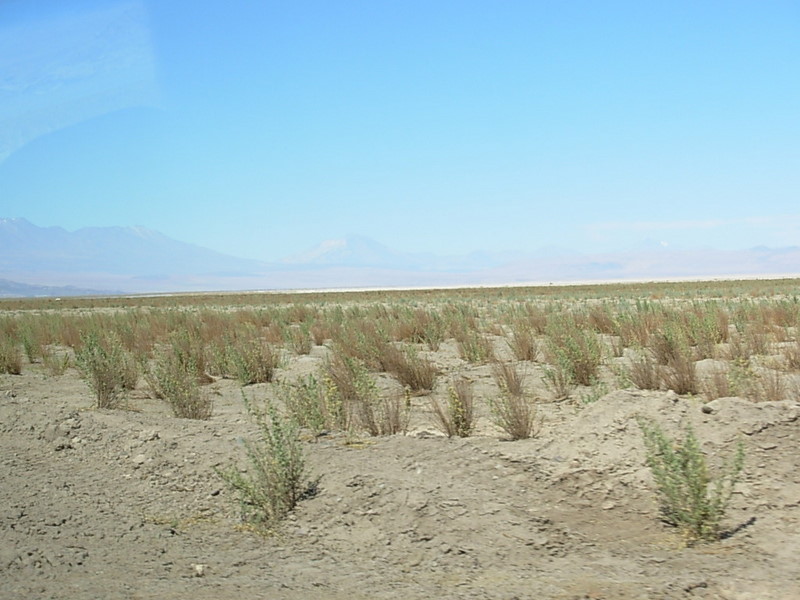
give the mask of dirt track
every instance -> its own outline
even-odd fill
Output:
[[[419,416],[408,435],[373,439],[352,446],[334,435],[306,445],[312,472],[322,478],[318,495],[302,502],[277,536],[264,540],[241,526],[235,499],[213,470],[237,462],[244,466],[241,439],[254,433],[244,413],[238,384],[224,379],[211,385],[218,392],[215,415],[208,423],[174,419],[162,405],[137,394],[130,401],[137,411],[91,410],[92,395],[74,371],[52,379],[30,369],[21,376],[0,375],[1,505],[0,598],[347,598],[500,598],[578,599],[691,598],[753,600],[800,599],[800,434],[800,405],[791,401],[757,404],[737,398],[714,400],[711,414],[702,413],[699,400],[680,398],[670,392],[616,391],[581,409],[569,404],[542,404],[542,433],[531,441],[503,442],[496,433],[453,441],[440,436]],[[718,543],[687,548],[673,530],[660,523],[634,415],[652,416],[673,432],[678,423],[692,422],[711,459],[731,452],[740,436],[746,444],[746,467],[726,523],[733,535]],[[255,396],[266,394],[267,384],[250,389]],[[425,399],[415,399],[423,416]]]

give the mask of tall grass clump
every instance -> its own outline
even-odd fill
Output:
[[[639,424],[644,439],[647,463],[654,477],[662,519],[667,523],[678,528],[687,536],[689,543],[719,539],[721,532],[721,523],[744,464],[744,448],[740,441],[734,456],[728,460],[717,477],[710,475],[706,459],[691,428],[686,428],[683,439],[673,440],[666,435],[657,423],[639,418]]]
[[[123,348],[119,339],[113,332],[101,338],[96,331],[92,331],[81,337],[81,346],[76,352],[76,364],[81,374],[95,394],[97,408],[115,408],[119,403],[119,399],[123,389],[131,389],[136,386],[134,380],[139,376],[135,361]]]
[[[436,398],[431,398],[431,407],[435,426],[443,433],[449,437],[469,437],[474,429],[475,421],[473,391],[469,381],[460,376],[452,381],[448,391],[448,402],[443,406]]]
[[[297,424],[279,415],[274,406],[268,405],[266,410],[256,410],[245,396],[245,404],[249,413],[258,426],[260,438],[256,441],[245,441],[244,445],[249,463],[248,470],[244,473],[232,467],[218,472],[222,478],[238,493],[243,519],[265,533],[272,531],[277,525],[297,504],[305,496],[313,494],[318,482],[309,478]]]

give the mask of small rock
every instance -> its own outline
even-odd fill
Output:
[[[139,454],[134,457],[133,457],[132,461],[136,467],[140,466],[146,462],[146,456],[143,454]]]
[[[203,564],[192,564],[192,567],[194,572],[194,576],[197,577],[203,577],[205,574],[207,567],[207,565]]]

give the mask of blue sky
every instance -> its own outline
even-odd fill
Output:
[[[349,233],[366,235],[399,250],[459,254],[479,249],[533,251],[546,245],[591,252],[634,248],[646,241],[682,247],[711,246],[724,249],[800,245],[800,6],[796,2],[396,1],[287,1],[279,2],[8,0],[0,4],[0,216],[22,216],[41,226],[143,225],[173,237],[239,256],[275,260]]]

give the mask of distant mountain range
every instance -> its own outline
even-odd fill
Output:
[[[39,227],[21,218],[0,218],[0,296],[67,295],[87,294],[272,289],[312,289],[516,284],[581,281],[734,276],[774,276],[800,273],[800,247],[774,248],[759,247],[735,252],[709,249],[677,250],[646,244],[634,251],[587,255],[556,248],[543,248],[533,254],[477,252],[462,256],[443,257],[431,254],[398,252],[366,237],[357,235],[326,241],[304,253],[271,263],[234,257],[179,241],[143,227],[92,227],[71,232],[59,227]]]

